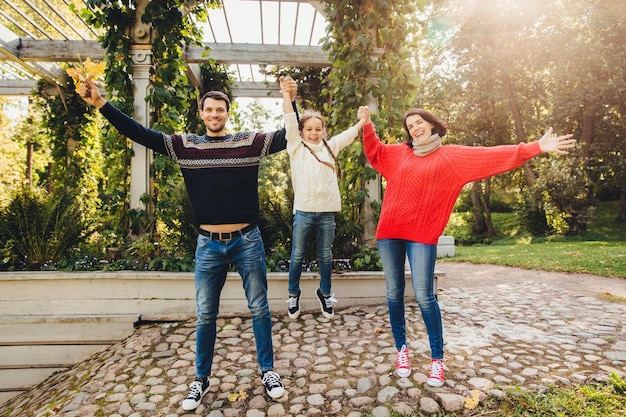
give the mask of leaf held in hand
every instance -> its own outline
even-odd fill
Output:
[[[106,67],[106,63],[102,61],[97,63],[93,61],[89,57],[83,62],[81,61],[79,56],[79,61],[77,65],[73,67],[68,67],[65,72],[72,78],[75,84],[77,93],[80,93],[80,89],[83,83],[88,80],[93,82],[98,85],[101,85],[104,78],[104,71]]]

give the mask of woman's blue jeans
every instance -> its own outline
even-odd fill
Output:
[[[256,344],[257,358],[262,372],[273,368],[272,322],[267,297],[266,259],[260,231],[258,227],[230,241],[212,240],[202,235],[198,236],[195,258],[196,262],[194,275],[196,294],[197,318],[196,365],[196,377],[210,377],[216,337],[216,321],[219,310],[220,295],[226,280],[229,264],[234,264],[242,279],[243,286],[252,318],[252,326]]]
[[[406,328],[404,303],[405,295],[405,259],[408,258],[415,297],[419,305],[429,339],[432,359],[443,359],[444,355],[443,349],[444,345],[441,313],[434,291],[434,273],[436,258],[436,245],[430,245],[399,239],[380,239],[377,243],[383,266],[386,282],[386,293],[392,331],[397,349],[400,350],[402,346],[406,344]]]
[[[314,230],[316,231],[317,251],[319,271],[320,273],[320,284],[319,288],[322,294],[330,296],[331,290],[332,256],[332,249],[334,238],[336,225],[334,212],[308,212],[296,211],[293,222],[292,248],[290,262],[289,273],[288,290],[289,294],[298,294],[300,291],[300,281],[302,269],[302,263],[304,259],[310,234]]]

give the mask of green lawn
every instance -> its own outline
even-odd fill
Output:
[[[515,213],[494,213],[494,226],[501,239],[488,244],[477,244],[470,246],[456,245],[455,256],[446,260],[452,261],[493,264],[526,268],[567,272],[586,273],[604,276],[612,276],[626,278],[626,223],[615,221],[618,211],[618,201],[601,203],[596,212],[593,222],[589,224],[588,231],[585,235],[572,237],[558,236],[537,239],[531,237],[520,228],[515,220]],[[461,228],[465,227],[461,214],[454,213],[446,232],[453,236],[467,233]]]
[[[493,264],[526,268],[568,272],[585,273],[604,276],[613,276],[626,278],[626,245],[622,242],[607,242],[591,241],[589,242],[552,242],[521,244],[456,246],[454,258],[447,258],[451,261]]]
[[[521,227],[512,213],[495,213],[493,217],[494,226],[499,238],[490,244],[477,244],[470,246],[456,245],[454,257],[446,258],[446,262],[466,262],[512,266],[534,269],[581,273],[626,278],[626,222],[616,222],[619,206],[617,201],[601,203],[595,213],[594,219],[588,226],[588,233],[582,236],[553,236],[539,239],[531,236]],[[612,373],[609,383],[596,383],[559,388],[554,387],[545,392],[519,391],[503,400],[491,399],[480,405],[473,413],[461,415],[477,416],[526,417],[534,416],[603,417],[626,416],[626,380]],[[469,236],[469,230],[464,221],[465,214],[454,213],[445,233],[454,236]],[[624,302],[622,297],[608,301]]]

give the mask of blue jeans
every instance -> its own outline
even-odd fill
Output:
[[[401,349],[402,345],[406,344],[406,333],[404,307],[405,287],[405,257],[408,257],[414,294],[419,305],[429,339],[432,359],[443,359],[444,355],[443,349],[444,345],[441,313],[434,291],[434,273],[436,258],[436,245],[428,245],[400,239],[382,239],[377,241],[386,280],[386,293],[392,331],[397,349]]]
[[[260,231],[258,227],[230,241],[212,240],[202,235],[198,236],[195,258],[196,262],[194,275],[196,294],[197,318],[196,367],[196,377],[210,377],[216,337],[216,320],[219,310],[220,295],[226,280],[229,264],[234,264],[242,279],[243,286],[252,318],[252,327],[256,345],[257,357],[261,371],[273,369],[272,323],[267,297],[266,259]]]
[[[289,272],[288,290],[289,294],[298,294],[300,291],[300,281],[302,269],[302,265],[306,252],[309,236],[312,230],[316,230],[317,252],[320,277],[320,284],[319,289],[323,295],[330,295],[331,291],[332,249],[336,226],[334,212],[308,212],[296,211],[293,222],[292,248],[290,261]]]

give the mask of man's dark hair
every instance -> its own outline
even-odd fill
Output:
[[[230,109],[230,100],[226,94],[220,91],[207,91],[202,97],[200,101],[200,110],[202,111],[204,104],[204,103],[207,98],[211,98],[211,99],[224,101],[226,104],[226,109],[229,113]]]

